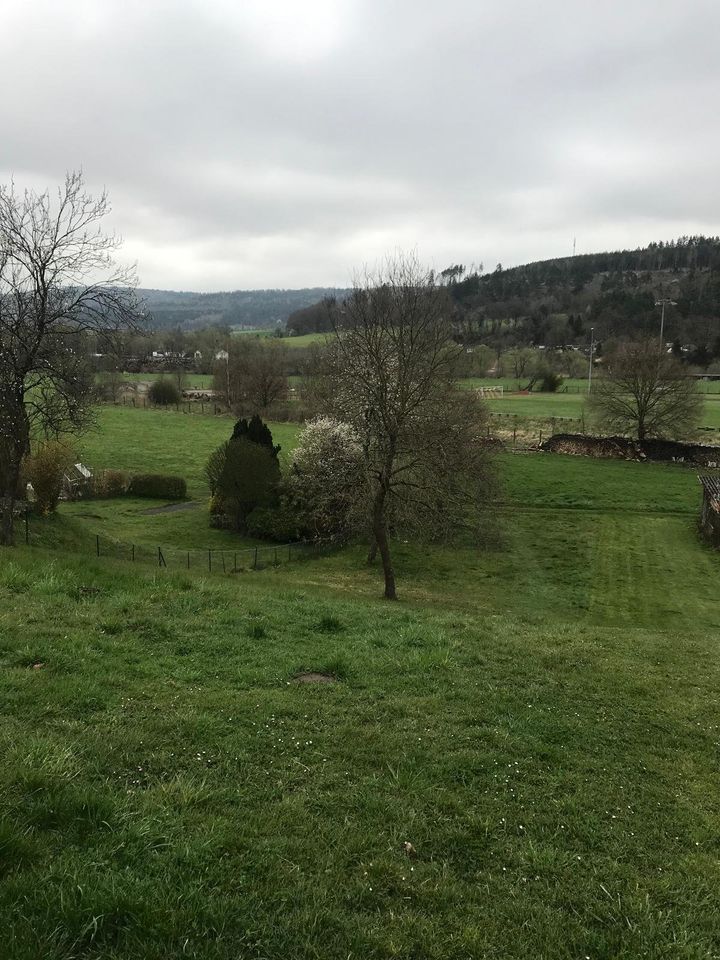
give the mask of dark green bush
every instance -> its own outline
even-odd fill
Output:
[[[297,514],[284,503],[277,507],[257,507],[251,511],[247,518],[247,532],[251,536],[280,543],[289,543],[301,539],[301,533]]]
[[[543,373],[540,386],[540,392],[556,392],[562,383],[562,376],[552,371],[548,370]]]
[[[153,404],[158,405],[170,405],[179,404],[181,397],[180,390],[174,381],[162,378],[153,382],[148,391],[148,397]]]
[[[158,474],[137,474],[131,476],[127,490],[129,496],[174,500],[186,499],[187,494],[186,481],[182,477]]]

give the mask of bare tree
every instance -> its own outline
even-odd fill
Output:
[[[227,395],[229,405],[239,413],[265,413],[277,401],[286,398],[288,389],[286,370],[286,356],[284,348],[277,344],[267,344],[241,337],[231,344],[228,361],[220,365],[216,373],[215,386],[218,391]]]
[[[91,332],[101,339],[135,320],[139,314],[134,289],[136,283],[134,270],[116,266],[113,255],[120,242],[117,237],[103,233],[100,223],[110,209],[107,194],[94,197],[86,191],[81,173],[70,173],[55,197],[33,191],[17,192],[14,183],[0,187],[0,497],[2,504],[1,544],[13,544],[13,513],[20,483],[21,465],[34,433],[55,437],[80,428],[87,418],[92,382],[87,356],[86,335]]]
[[[596,380],[591,397],[591,406],[600,422],[609,430],[634,435],[640,441],[652,437],[664,437],[677,438],[691,434],[697,426],[702,410],[702,399],[695,381],[689,377],[685,368],[675,357],[659,349],[657,339],[621,343],[614,352],[606,356],[603,375]]]
[[[439,539],[478,529],[478,509],[487,501],[492,485],[489,458],[484,440],[485,408],[470,391],[457,391],[454,379],[454,365],[460,349],[451,342],[451,310],[447,290],[437,284],[431,271],[424,270],[413,256],[399,256],[387,262],[377,275],[366,275],[356,283],[352,293],[336,316],[334,340],[330,347],[331,410],[339,420],[352,425],[362,447],[365,476],[358,492],[366,505],[366,525],[371,545],[369,561],[378,550],[382,561],[387,599],[397,598],[390,543],[390,532],[402,529],[422,538]]]

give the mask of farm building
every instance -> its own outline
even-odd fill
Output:
[[[703,489],[703,496],[700,519],[700,529],[703,536],[709,543],[716,547],[720,547],[720,476],[714,475],[701,475],[698,477]]]

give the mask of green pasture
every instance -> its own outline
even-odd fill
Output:
[[[328,334],[324,333],[314,333],[296,336],[287,336],[279,337],[275,336],[274,330],[246,330],[232,329],[233,336],[253,337],[268,340],[272,343],[276,343],[293,349],[305,347],[318,343],[323,343],[327,340]]]
[[[556,958],[705,960],[720,954],[717,762],[720,605],[717,598],[720,557],[697,539],[699,486],[692,468],[535,454],[500,455],[501,498],[490,504],[483,544],[457,547],[394,543],[400,602],[382,602],[379,569],[365,565],[362,546],[261,570],[209,575],[77,555],[90,530],[182,547],[199,535],[231,549],[234,535],[207,529],[201,468],[206,455],[232,428],[231,418],[101,406],[98,431],[78,441],[87,462],[101,466],[183,473],[201,506],[193,510],[148,514],[158,503],[123,498],[62,505],[56,518],[33,521],[33,547],[0,552],[0,905],[3,960],[162,960],[173,956],[213,960],[334,960],[339,957],[438,960]],[[305,671],[325,672],[334,682],[314,685],[295,681]],[[290,450],[296,427],[276,424],[272,432]]]
[[[185,373],[183,376],[183,381],[186,387],[201,389],[213,389],[213,376],[211,375],[192,373]],[[171,373],[162,374],[160,373],[143,373],[125,372],[121,375],[126,382],[134,382],[151,383],[164,377],[168,379],[175,379],[175,375]]]
[[[284,346],[292,349],[296,349],[310,346],[314,344],[324,344],[329,339],[329,334],[325,333],[311,333],[309,334],[283,337],[279,342]]]
[[[206,497],[208,491],[201,473],[209,455],[219,444],[231,436],[235,420],[231,416],[177,412],[173,409],[151,408],[136,408],[120,405],[101,405],[96,408],[95,425],[80,437],[76,445],[81,460],[95,469],[120,469],[135,472],[150,472],[178,474],[187,478],[189,497]],[[290,450],[298,428],[296,424],[271,424],[275,441],[281,445],[281,457]]]
[[[570,418],[579,420],[584,416],[590,421],[586,403],[587,393],[560,392],[555,393],[527,392],[511,392],[506,388],[502,398],[485,398],[490,413],[516,416],[521,423],[530,420],[539,420],[550,421],[554,417]],[[702,428],[720,429],[720,393],[704,392],[701,422]],[[492,385],[494,381],[466,379],[461,384],[469,389]],[[710,387],[716,384],[710,383],[700,385]]]

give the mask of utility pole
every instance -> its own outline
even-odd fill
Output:
[[[227,345],[226,356],[226,397],[228,409],[231,409],[230,392],[230,377],[229,368],[230,346],[229,341]]]
[[[660,352],[663,353],[664,343],[665,310],[666,304],[677,305],[676,302],[668,298],[663,298],[655,302],[655,306],[662,306],[661,314],[660,337]]]
[[[591,335],[590,354],[588,376],[588,391],[587,389],[588,396],[590,395],[592,382],[593,359],[594,353],[594,328],[591,328]]]

